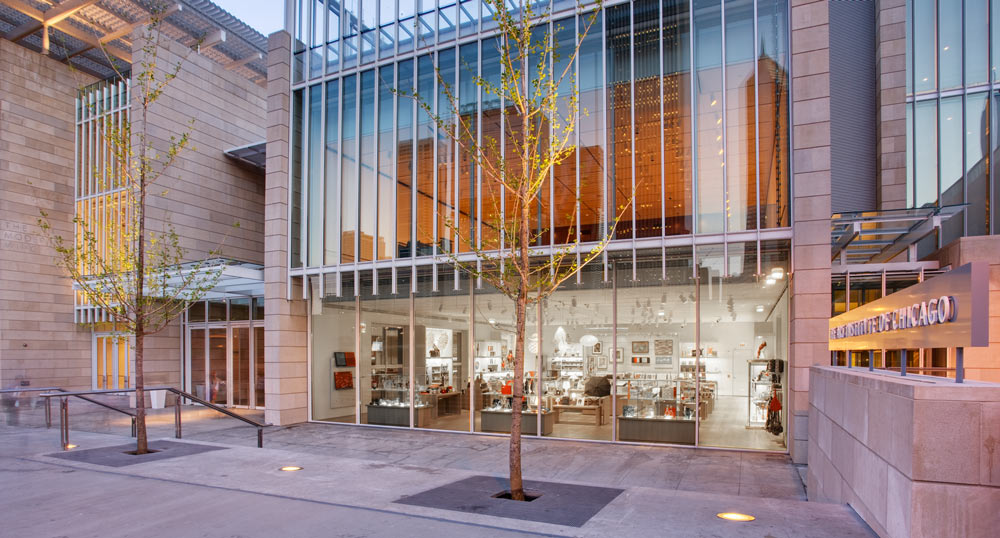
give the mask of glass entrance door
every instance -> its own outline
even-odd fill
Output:
[[[250,340],[250,327],[246,325],[231,327],[230,348],[231,352],[232,384],[232,404],[236,406],[243,406],[247,407],[251,405],[251,390],[252,362]]]
[[[263,327],[245,323],[226,326],[188,329],[189,389],[196,396],[220,405],[263,408],[264,404],[264,392]]]

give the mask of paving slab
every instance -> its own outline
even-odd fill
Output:
[[[0,430],[0,503],[5,508],[4,535],[19,536],[378,536],[573,536],[592,537],[623,536],[872,537],[871,533],[846,506],[778,498],[635,486],[617,487],[623,491],[580,527],[400,504],[398,499],[476,476],[490,476],[502,481],[504,474],[345,457],[329,452],[320,453],[239,446],[116,468],[48,456],[58,444],[57,430],[6,428]],[[127,437],[80,432],[73,439],[83,449],[126,444]],[[727,510],[755,514],[757,521],[741,524],[720,520],[714,515]],[[599,482],[561,479],[560,483],[587,486],[607,486]],[[283,465],[303,466],[299,472],[280,472]],[[225,445],[198,441],[211,447]]]

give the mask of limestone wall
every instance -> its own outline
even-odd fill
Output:
[[[810,371],[809,463],[807,485],[808,500],[849,504],[881,537],[996,536],[1000,524],[1000,416],[1000,385],[973,381],[960,385],[946,379],[870,372],[866,370],[815,366]]]
[[[34,386],[58,386],[70,389],[89,389],[91,385],[91,334],[89,329],[77,327],[73,321],[74,302],[70,280],[55,263],[55,251],[49,247],[37,224],[40,210],[45,210],[56,233],[65,237],[73,237],[74,195],[74,137],[76,88],[96,82],[95,78],[7,40],[0,38],[0,386],[7,387],[18,376],[24,376]]]

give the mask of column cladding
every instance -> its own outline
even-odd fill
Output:
[[[290,109],[290,35],[283,30],[269,35],[267,103],[267,122],[265,216],[265,420],[275,426],[307,421],[307,374],[308,364],[307,341],[308,335],[306,302],[300,299],[286,300],[288,237],[287,231]],[[301,297],[301,288],[293,289],[292,297]]]
[[[809,367],[815,364],[827,364],[829,360],[828,339],[828,323],[831,302],[830,255],[831,175],[829,7],[826,1],[793,0],[791,9],[793,194],[793,260],[791,284],[790,377],[789,411],[791,420],[788,434],[790,454],[796,463],[807,463]]]

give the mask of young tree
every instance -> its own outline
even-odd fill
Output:
[[[482,237],[476,237],[468,225],[447,217],[446,224],[449,240],[441,240],[437,250],[454,265],[489,284],[513,301],[515,315],[511,428],[509,458],[510,493],[512,500],[524,500],[521,457],[521,442],[527,309],[541,302],[588,263],[602,254],[622,213],[631,203],[631,199],[613,210],[601,240],[589,248],[582,246],[575,230],[579,199],[572,214],[556,216],[566,233],[551,241],[559,246],[541,248],[539,238],[551,232],[543,226],[533,226],[533,219],[539,208],[541,194],[555,169],[575,153],[574,134],[580,110],[574,66],[583,41],[599,15],[601,2],[582,2],[579,30],[571,32],[576,42],[562,47],[555,38],[563,28],[549,28],[549,12],[536,13],[528,1],[520,1],[518,9],[509,11],[505,0],[484,0],[484,15],[488,7],[497,22],[501,72],[474,77],[475,84],[484,96],[503,99],[503,152],[500,141],[485,132],[478,138],[473,117],[459,107],[459,98],[449,83],[439,76],[439,86],[449,106],[434,112],[433,97],[398,88],[398,93],[411,96],[438,127],[439,132],[450,138],[480,171],[484,191],[502,192],[502,206],[497,195],[491,197],[492,204],[482,203]],[[473,262],[459,255],[455,247],[459,243],[477,259]]]
[[[158,64],[161,41],[162,8],[158,8],[142,33],[142,53],[138,72],[133,72],[131,86],[134,97],[128,119],[116,122],[108,115],[97,124],[97,138],[108,156],[102,168],[93,170],[99,179],[97,191],[114,218],[103,221],[84,212],[73,219],[76,237],[64,238],[53,230],[47,214],[42,210],[39,226],[57,253],[56,263],[69,274],[83,301],[102,310],[119,331],[134,337],[136,421],[136,454],[148,453],[144,387],[144,337],[160,331],[185,309],[188,302],[197,301],[217,284],[223,266],[210,261],[221,253],[216,247],[205,260],[186,263],[185,248],[168,220],[158,232],[147,227],[146,209],[149,197],[155,194],[150,191],[190,143],[190,131],[173,136],[167,141],[159,141],[150,136],[149,111],[179,72],[183,61],[164,67]],[[132,114],[140,115],[139,130],[133,130]],[[126,76],[116,67],[118,77]]]

